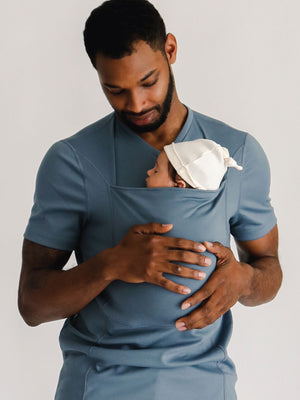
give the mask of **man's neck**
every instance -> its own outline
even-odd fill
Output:
[[[173,142],[176,138],[180,132],[186,120],[188,112],[186,108],[178,99],[172,102],[170,111],[166,120],[156,131],[139,134],[142,139],[152,146],[162,152],[164,146]]]

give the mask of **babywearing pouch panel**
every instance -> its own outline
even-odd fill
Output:
[[[211,241],[218,241],[228,246],[229,238],[228,229],[225,219],[225,196],[226,180],[224,179],[219,189],[214,191],[205,191],[193,189],[169,188],[130,188],[111,186],[111,193],[113,217],[113,240],[115,246],[122,239],[131,226],[153,222],[173,224],[173,229],[164,235],[202,242],[206,240]],[[110,318],[115,319],[121,324],[133,328],[141,326],[174,326],[175,320],[185,314],[179,306],[187,296],[176,293],[154,284],[146,283],[133,284],[117,280],[109,285],[103,293],[108,304],[105,309],[109,312]],[[204,253],[213,261],[209,267],[181,263],[181,265],[206,272],[206,279],[202,281],[164,273],[166,278],[189,287],[194,294],[206,281],[215,268],[216,258],[212,253]]]

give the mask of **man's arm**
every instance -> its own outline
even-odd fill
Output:
[[[239,297],[239,302],[247,306],[254,306],[265,303],[272,300],[276,295],[281,285],[282,279],[282,272],[278,257],[278,229],[276,225],[269,233],[260,239],[249,241],[236,241],[240,261],[248,265],[248,269],[252,269],[252,278],[249,283],[249,295]]]
[[[180,325],[185,324],[180,330],[191,329],[201,329],[215,321],[226,312],[238,301],[245,305],[252,306],[258,305],[272,300],[276,295],[281,285],[282,279],[282,273],[278,258],[278,230],[276,225],[270,232],[260,239],[249,241],[237,241],[238,252],[240,257],[240,263],[235,257],[231,250],[217,242],[212,243],[204,242],[207,250],[217,256],[217,262],[216,269],[202,288],[189,298],[182,303],[182,309],[187,304],[193,306],[202,302],[200,306],[188,315],[176,321],[176,327],[180,329]]]
[[[19,285],[18,304],[20,313],[27,324],[31,326],[35,326],[41,323],[65,318],[76,313],[87,304],[103,290],[104,290],[111,281],[107,280],[105,274],[105,253],[101,252],[94,257],[72,269],[64,271],[62,269],[70,257],[71,253],[66,251],[58,250],[43,246],[25,239],[23,245],[23,259]]]
[[[210,259],[197,253],[206,251],[202,244],[185,239],[160,236],[172,229],[172,225],[153,224],[137,225],[132,227],[117,246],[103,250],[90,259],[67,271],[62,270],[70,256],[70,252],[49,248],[25,239],[23,246],[23,261],[20,279],[18,304],[20,312],[27,324],[34,326],[44,322],[65,318],[78,312],[104,290],[110,283],[116,279],[132,283],[149,282],[163,287],[171,291],[185,295],[191,292],[186,286],[177,284],[163,276],[164,272],[180,276],[199,280],[204,279],[205,274],[196,270],[176,264],[170,261],[184,262],[206,266],[210,264]]]

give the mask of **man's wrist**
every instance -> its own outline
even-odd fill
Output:
[[[251,295],[253,286],[254,276],[254,269],[250,264],[242,262],[238,262],[243,270],[243,288],[239,300],[241,302],[249,296]]]
[[[96,259],[97,267],[100,268],[101,276],[101,280],[109,282],[109,283],[117,279],[113,274],[114,270],[113,266],[115,263],[114,251],[113,249],[115,248],[108,248],[104,250],[103,250],[96,255]]]

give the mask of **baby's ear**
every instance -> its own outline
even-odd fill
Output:
[[[177,174],[176,173],[175,181],[177,185],[176,186],[180,188],[185,188],[187,187],[187,183]]]

